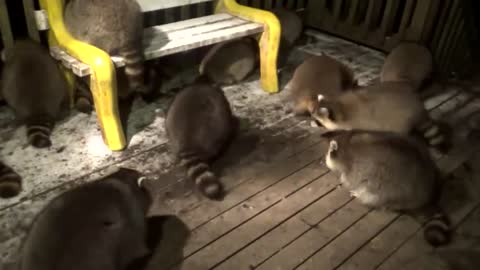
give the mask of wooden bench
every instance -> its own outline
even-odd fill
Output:
[[[280,24],[278,20],[272,13],[238,4],[235,0],[218,0],[216,5],[215,14],[197,18],[146,28],[144,34],[144,53],[147,60],[156,58],[228,40],[256,34],[262,34],[259,41],[260,51],[260,61],[261,83],[263,89],[268,92],[273,93],[278,91],[278,83],[276,65],[280,34]],[[63,20],[63,0],[40,0],[41,10],[34,11],[37,28],[41,30],[49,30],[49,45],[52,56],[62,62],[63,66],[71,71],[77,76],[90,76],[90,85],[96,111],[104,140],[108,147],[113,151],[123,150],[126,146],[126,142],[118,111],[115,69],[124,65],[123,58],[116,56],[110,56],[105,52],[95,47],[75,39],[66,30]],[[214,0],[137,0],[144,12],[159,10],[204,2],[209,2]]]

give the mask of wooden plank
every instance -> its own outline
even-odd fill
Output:
[[[152,11],[167,9],[176,7],[189,5],[214,1],[212,0],[159,0],[137,0],[143,12],[147,12]]]
[[[352,201],[318,224],[310,224],[315,226],[313,226],[304,234],[289,245],[281,250],[255,269],[260,270],[285,269],[293,269],[307,259],[320,248],[326,246],[338,236],[349,229],[354,224],[360,220],[368,214],[369,210],[354,199]]]
[[[250,266],[257,267],[271,257],[277,252],[288,245],[307,232],[312,229],[312,224],[317,224],[329,217],[348,203],[353,200],[347,191],[340,188],[335,189],[298,214],[276,228],[230,258],[214,269],[217,270],[246,269]]]
[[[0,0],[0,31],[4,47],[12,47],[14,43],[13,35],[12,30],[10,23],[10,20],[6,4],[6,0]]]
[[[303,187],[294,194],[279,201],[266,211],[238,227],[235,230],[209,245],[208,247],[199,251],[186,259],[182,265],[183,269],[207,269],[214,266],[233,254],[237,251],[273,229],[313,203],[336,185],[329,181],[330,185],[325,183],[322,177]]]
[[[210,24],[231,19],[235,17],[226,13],[219,13],[217,14],[211,15],[182,21],[166,24],[151,27],[144,29],[144,36],[148,38],[159,35],[160,32],[165,34],[170,32],[177,31],[194,27],[200,25]]]
[[[184,250],[185,256],[188,256],[207,246],[211,242],[215,241],[224,235],[231,232],[238,226],[256,217],[264,211],[268,211],[269,208],[278,203],[298,188],[308,184],[327,172],[326,166],[319,166],[318,159],[310,162],[307,166],[292,174],[286,177],[274,178],[266,175],[263,177],[255,177],[255,181],[263,186],[263,182],[269,182],[270,185],[263,189],[257,187],[254,182],[242,186],[243,188],[236,189],[232,195],[250,195],[251,197],[236,204],[236,205],[199,228],[194,230],[187,245]],[[190,227],[196,226],[190,224],[186,221]],[[318,158],[318,154],[313,157]]]

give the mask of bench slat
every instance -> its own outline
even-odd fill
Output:
[[[195,4],[206,2],[211,2],[214,0],[137,0],[143,12],[147,12],[152,11],[165,9],[177,7],[181,6],[185,6]]]
[[[145,29],[144,36],[147,38],[152,35],[156,35],[160,31],[164,33],[168,33],[170,32],[177,31],[190,28],[195,26],[215,23],[221,21],[232,19],[235,16],[225,13],[220,13],[216,14],[192,19],[160,25],[150,27]]]

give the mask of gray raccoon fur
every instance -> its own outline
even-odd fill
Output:
[[[53,269],[64,270],[110,270],[125,269],[140,259],[149,256],[150,252],[147,246],[147,231],[146,214],[152,199],[144,188],[140,187],[140,175],[137,171],[122,168],[116,172],[103,178],[68,191],[57,197],[46,206],[35,219],[23,244],[19,270],[49,270]]]
[[[321,94],[325,97],[330,98],[336,97],[346,90],[356,86],[353,73],[349,68],[338,61],[326,55],[312,56],[308,58],[301,64],[297,67],[291,79],[285,87],[289,93],[290,98],[294,104],[294,113],[297,115],[306,115],[310,114],[318,101],[317,97]]]
[[[379,208],[410,213],[417,218],[426,218],[428,221],[425,228],[425,239],[434,246],[441,245],[448,243],[450,236],[450,227],[449,220],[437,205],[442,185],[439,172],[426,147],[409,136],[388,132],[381,132],[356,130],[354,131],[336,131],[324,134],[329,140],[329,148],[326,157],[326,164],[329,169],[340,174],[340,181],[345,188],[364,205],[374,208]]]
[[[434,69],[434,63],[432,54],[427,48],[419,44],[411,42],[402,42],[393,49],[388,55],[381,70],[380,79],[381,82],[385,82],[389,81],[396,82],[410,82],[416,91],[420,90],[425,84],[429,80],[431,79]]]
[[[65,24],[67,29],[73,37],[103,50],[112,56],[117,55],[124,56],[126,65],[124,69],[128,79],[130,90],[147,94],[145,84],[143,47],[142,43],[143,37],[143,14],[136,0],[67,0],[65,7],[64,16]]]
[[[236,119],[233,115],[229,103],[221,89],[208,84],[196,83],[179,92],[174,99],[168,110],[166,118],[166,129],[169,140],[169,145],[172,152],[179,160],[181,165],[186,168],[187,177],[195,182],[196,186],[202,194],[211,199],[220,200],[223,196],[223,187],[221,183],[211,171],[209,165],[225,148],[230,141],[236,130]]]
[[[48,50],[41,45],[31,40],[18,40],[13,47],[5,49],[2,53],[2,57],[4,64],[1,92],[7,103],[14,111],[16,116],[19,120],[27,125],[27,135],[29,143],[35,147],[41,148],[51,146],[50,136],[55,122],[60,116],[61,111],[66,104],[68,92],[68,86],[65,78],[56,62],[49,54]]]
[[[409,83],[397,82],[383,82],[352,91],[345,92],[335,98],[327,98],[321,95],[313,110],[312,117],[329,130],[336,130],[340,129],[349,130],[357,129],[379,131],[389,131],[404,134],[411,134],[418,133],[426,140],[429,145],[441,148],[449,143],[445,129],[431,119],[428,113],[418,95]]]
[[[255,70],[258,59],[258,46],[252,37],[243,38],[219,43],[212,47],[201,61],[199,68],[199,72],[201,76],[206,76],[212,82],[219,85],[228,85],[240,82]]]
[[[281,68],[285,66],[287,62],[289,55],[295,44],[299,39],[302,33],[303,29],[303,24],[302,20],[296,12],[290,10],[283,7],[278,7],[272,10],[272,12],[278,19],[280,23],[281,27],[281,35],[279,51],[277,62],[277,68]]]
[[[9,166],[0,160],[0,198],[10,198],[15,196],[19,194],[22,188],[22,180],[21,176],[17,173]]]

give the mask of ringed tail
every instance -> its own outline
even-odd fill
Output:
[[[19,194],[22,188],[22,178],[11,168],[5,164],[1,161],[0,162],[0,198],[10,198],[15,196]]]
[[[451,224],[450,220],[444,212],[438,211],[426,222],[424,230],[424,237],[427,242],[431,245],[435,247],[445,245],[449,243],[451,239]]]
[[[52,144],[50,138],[51,133],[54,126],[54,122],[49,120],[44,120],[40,119],[28,121],[26,126],[27,130],[27,134],[28,142],[33,146],[37,148],[43,148],[50,147]]]
[[[215,175],[211,172],[210,167],[207,163],[202,160],[195,155],[186,155],[181,157],[181,165],[186,168],[186,173],[188,178],[194,181],[196,187],[203,195],[212,200],[221,200],[224,194],[223,186]]]
[[[147,94],[148,92],[145,86],[145,75],[144,60],[143,51],[139,49],[135,48],[128,48],[120,52],[120,55],[124,57],[125,65],[125,73],[129,84],[129,88],[133,91],[139,92],[142,94]]]

